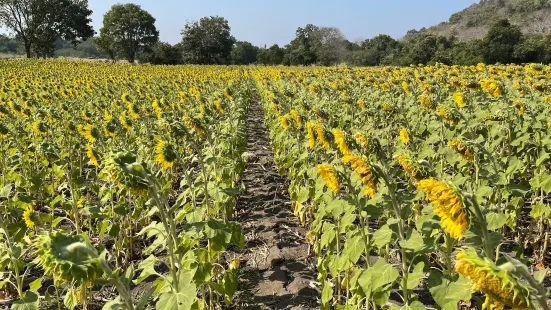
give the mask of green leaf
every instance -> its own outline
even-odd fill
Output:
[[[373,270],[373,278],[372,276],[373,281],[372,283],[373,287],[377,289],[381,288],[387,284],[391,284],[398,278],[399,274],[397,270],[390,264],[389,264],[383,259],[379,259],[372,268]]]
[[[343,250],[343,255],[347,256],[349,261],[354,264],[358,261],[365,249],[365,239],[361,236],[360,235],[347,239]]]
[[[194,303],[196,299],[196,293],[195,286],[191,281],[185,285],[187,283],[179,283],[184,286],[180,290],[180,292],[169,291],[164,293],[160,295],[159,299],[156,304],[156,309],[179,310],[191,310]]]
[[[414,268],[414,270],[409,274],[407,284],[408,289],[412,289],[416,288],[424,277],[424,275],[423,271],[425,263],[423,262],[419,262]]]
[[[415,252],[421,251],[425,246],[424,240],[417,230],[413,229],[410,234],[408,238],[404,241],[401,241],[400,244],[403,248],[407,249],[412,250]]]
[[[324,282],[321,295],[322,304],[326,305],[327,304],[332,300],[333,296],[333,290],[331,287],[329,282],[328,281],[324,281]]]
[[[158,260],[154,255],[151,255],[143,261],[138,265],[138,270],[142,269],[142,271],[139,276],[134,282],[135,284],[139,284],[140,283],[150,276],[153,275],[159,276],[159,274],[155,271],[154,267]]]
[[[389,308],[389,310],[426,310],[426,308],[421,302],[417,301],[413,301],[412,303],[408,305],[404,305],[400,307],[399,305],[394,305]]]
[[[120,300],[120,296],[117,296],[116,298],[105,303],[105,304],[102,309],[103,310],[125,310],[126,307],[125,307],[124,303]]]
[[[438,271],[433,271],[428,278],[428,283],[429,289],[436,303],[443,308],[453,309],[457,309],[457,302],[464,300],[470,300],[472,293],[472,283],[468,278],[461,276],[454,279],[451,279]]]
[[[12,310],[38,310],[39,304],[39,298],[38,294],[32,291],[28,291],[24,293],[23,297],[14,302],[11,307]]]
[[[231,197],[233,197],[237,196],[240,192],[240,190],[236,188],[221,188],[220,191],[221,192]]]
[[[539,271],[533,273],[533,276],[536,281],[540,283],[543,283],[544,280],[546,275],[549,270],[550,269],[546,268]]]
[[[378,248],[383,248],[391,241],[392,235],[392,231],[388,225],[383,225],[383,226],[373,233],[373,244]]]
[[[8,198],[10,194],[12,189],[12,185],[11,184],[7,184],[7,185],[1,188],[0,189],[0,198]]]
[[[43,278],[38,278],[29,284],[30,290],[36,292],[42,287],[42,282]]]
[[[499,213],[493,212],[489,212],[486,216],[486,220],[488,224],[488,229],[491,230],[496,230],[501,228],[505,225],[507,218],[506,214]]]

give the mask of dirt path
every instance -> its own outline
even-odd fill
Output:
[[[307,253],[308,245],[304,239],[305,231],[291,211],[291,204],[284,178],[279,175],[273,161],[268,132],[264,124],[264,114],[259,104],[255,102],[251,106],[248,117],[247,142],[247,153],[248,161],[243,178],[245,193],[239,197],[237,205],[238,211],[237,219],[242,225],[245,236],[245,247],[242,251],[231,253],[241,259],[240,289],[236,299],[239,309],[317,309],[320,293],[312,283],[316,281],[315,276],[315,267],[307,263]]]

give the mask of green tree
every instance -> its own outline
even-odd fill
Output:
[[[296,31],[296,37],[290,43],[288,47],[287,55],[285,57],[287,62],[292,65],[310,65],[316,63],[317,59],[315,51],[315,47],[317,44],[314,33],[320,28],[316,26],[311,24],[307,24],[304,28],[299,27]]]
[[[253,45],[249,42],[243,41],[239,41],[234,44],[231,53],[231,63],[234,64],[243,65],[255,63],[257,61],[257,57],[259,50],[259,48]]]
[[[551,63],[551,34],[549,33],[544,35],[535,35],[528,37],[523,43],[516,45],[514,55],[519,62],[528,63]]]
[[[178,45],[174,45],[174,46],[164,42],[160,42],[154,46],[151,52],[145,55],[144,61],[152,64],[161,65],[174,65],[182,63],[182,51]]]
[[[150,14],[138,5],[129,3],[130,4],[116,4],[104,15],[103,26],[100,30],[99,38],[94,41],[104,51],[115,54],[126,59],[131,63],[135,61],[137,54],[142,52],[149,51],[154,44],[158,42],[159,33],[155,26],[155,18]]]
[[[203,64],[223,64],[229,62],[233,46],[236,41],[231,34],[231,29],[227,20],[222,17],[215,16],[201,18],[198,22],[187,23],[182,31],[182,45],[184,61],[188,63]]]
[[[88,4],[86,0],[0,0],[0,24],[5,27],[15,35],[15,38],[23,43],[27,58],[31,58],[33,54],[44,57],[53,55],[54,43],[59,39],[67,40],[72,42],[74,46],[87,39],[93,36],[94,32],[90,24],[92,11],[88,8]]]
[[[361,60],[362,65],[375,66],[380,65],[384,57],[396,51],[399,46],[399,42],[387,35],[379,35],[373,38],[363,41],[361,45],[362,51],[361,55],[362,62]]]
[[[276,44],[275,44],[270,47],[271,48],[265,49],[260,49],[258,53],[257,59],[260,64],[267,65],[277,65],[282,64],[284,59],[285,53],[284,49],[283,49]]]
[[[486,63],[511,63],[515,61],[514,55],[515,47],[523,41],[523,36],[520,27],[513,25],[506,19],[502,19],[497,22],[490,28],[488,33],[484,39],[484,46],[482,52],[484,59]]]

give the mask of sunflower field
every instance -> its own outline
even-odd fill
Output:
[[[381,67],[373,68],[306,68],[211,66],[162,66],[111,64],[49,60],[2,60],[0,68],[0,299],[12,299],[11,309],[96,309],[92,302],[104,298],[103,309],[218,309],[234,307],[232,299],[239,289],[240,261],[228,259],[227,250],[244,246],[244,235],[235,215],[245,164],[247,116],[250,104],[262,104],[276,162],[282,175],[287,175],[293,211],[308,230],[306,237],[315,261],[322,309],[425,309],[430,304],[430,309],[548,309],[551,208],[551,66],[534,65]],[[138,297],[132,292],[146,280],[154,282]]]
[[[0,172],[0,284],[3,299],[10,297],[16,300],[11,309],[38,309],[51,304],[70,309],[78,307],[86,309],[88,301],[104,286],[117,288],[118,297],[106,302],[105,309],[143,309],[156,300],[156,309],[188,309],[229,302],[237,288],[239,262],[221,262],[221,256],[229,245],[243,246],[243,237],[240,225],[229,220],[234,212],[238,183],[245,164],[241,156],[245,147],[245,119],[253,85],[243,69],[218,67],[165,67],[113,65],[97,63],[53,61],[9,60],[0,62]],[[153,287],[136,301],[130,293],[130,286],[156,276]]]
[[[475,308],[481,309],[526,308],[547,309],[549,250],[551,175],[551,67],[533,64],[525,66],[504,65],[490,66],[480,64],[470,67],[437,65],[412,67],[255,69],[253,74],[266,114],[277,164],[289,178],[289,188],[295,214],[309,229],[307,238],[317,259],[318,280],[321,284],[321,308],[326,309],[425,309],[428,295],[440,309]],[[389,305],[389,299],[398,300],[399,304]]]

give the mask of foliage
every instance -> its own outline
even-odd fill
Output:
[[[174,45],[174,46],[164,42],[157,43],[152,49],[151,52],[147,53],[143,56],[143,62],[160,65],[174,65],[182,63],[182,51],[180,45]]]
[[[391,294],[399,294],[400,305],[393,305],[389,309],[426,309],[417,295],[419,285],[430,292],[439,309],[456,309],[466,302],[475,308],[511,306],[517,308],[546,309],[550,291],[541,284],[547,272],[544,266],[549,243],[551,178],[549,174],[551,145],[551,107],[551,67],[537,64],[521,65],[485,65],[481,63],[474,66],[422,65],[406,67],[348,68],[254,68],[256,84],[264,106],[276,163],[288,174],[293,211],[309,230],[306,236],[314,253],[321,289],[321,309],[375,309],[387,307]],[[427,41],[415,43],[421,46],[433,43],[437,53],[448,48],[442,38],[424,36]],[[523,210],[530,210],[529,225],[525,220]],[[485,305],[475,293],[482,292],[486,297]],[[511,244],[512,251],[501,247],[504,243]],[[531,274],[529,266],[542,269]]]
[[[227,21],[223,17],[215,16],[201,18],[199,21],[187,23],[182,31],[182,42],[181,42],[184,60],[186,63],[199,64],[224,64],[229,62],[233,46],[236,41],[230,32],[231,29]]]
[[[155,26],[155,18],[138,5],[129,3],[127,4],[116,4],[104,15],[103,26],[100,30],[100,35],[95,41],[96,45],[109,54],[120,56],[132,63],[134,62],[138,53],[148,51],[158,41],[159,33]]]
[[[514,61],[514,53],[516,45],[522,42],[523,36],[519,27],[511,24],[508,20],[504,19],[497,22],[491,27],[483,42],[483,56],[486,63],[510,63]]]
[[[259,51],[259,48],[246,41],[238,41],[233,45],[230,57],[232,64],[241,65],[246,65],[256,63]]]
[[[94,33],[93,28],[90,26],[92,10],[89,10],[87,1],[67,0],[2,0],[0,3],[0,24],[14,33],[16,39],[22,41],[24,46],[27,57],[35,56],[42,57],[52,56],[56,40],[60,39],[71,41],[75,46],[82,41],[92,37]]]
[[[0,76],[10,76],[10,82],[0,92],[0,152],[0,193],[0,285],[14,302],[12,309],[70,308],[86,308],[99,289],[115,289],[120,295],[105,304],[106,309],[143,309],[148,308],[213,309],[222,303],[230,304],[238,283],[238,262],[226,261],[224,254],[227,248],[243,246],[244,238],[240,225],[230,220],[234,214],[240,179],[245,165],[243,154],[246,146],[245,120],[252,93],[250,77],[235,67],[163,66],[112,64],[55,60],[20,60],[0,60]],[[147,279],[155,278],[154,286],[140,300],[133,299],[129,289]],[[29,275],[37,272],[45,276],[29,284]]]

